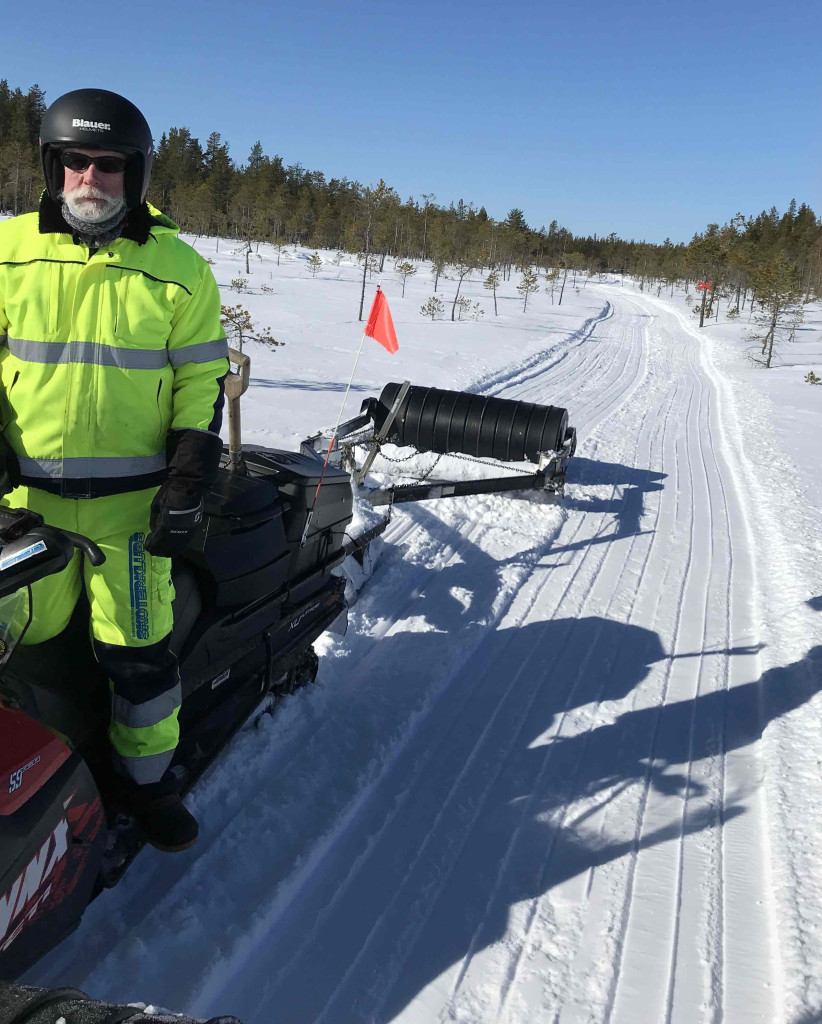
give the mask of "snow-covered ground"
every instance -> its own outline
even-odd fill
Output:
[[[395,357],[368,341],[346,416],[387,381],[401,379],[568,407],[580,441],[563,506],[499,495],[402,506],[395,511],[382,559],[351,612],[348,635],[320,640],[320,681],[241,734],[191,797],[204,834],[196,849],[175,857],[146,850],[120,886],[91,905],[79,930],[30,974],[30,982],[79,986],[101,998],[150,1000],[201,1015],[234,1012],[248,1024],[411,1024],[503,1022],[809,1024],[822,1016],[822,531],[822,492],[815,468],[821,390],[802,381],[810,368],[822,375],[822,315],[813,306],[800,337],[771,372],[752,368],[739,322],[696,328],[682,297],[643,293],[631,282],[592,280],[555,306],[543,291],[523,310],[513,280],[501,288],[498,318],[477,274],[464,290],[486,310],[481,322],[425,321],[418,308],[433,291],[429,267],[421,267],[403,298],[388,263],[383,278],[401,345]],[[245,269],[231,242],[197,239],[230,303],[240,302],[285,345],[274,352],[252,344],[252,387],[245,403],[246,440],[286,447],[335,420],[360,336],[358,269],[348,258],[310,277],[304,250],[252,259],[249,295],[226,289]],[[436,469],[461,472],[464,465],[446,457]]]

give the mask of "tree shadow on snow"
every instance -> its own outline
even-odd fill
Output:
[[[807,703],[822,686],[822,646],[798,662],[733,687],[678,700],[660,697],[672,676],[695,688],[699,657],[718,667],[728,658],[751,657],[758,645],[667,653],[655,631],[598,616],[559,618],[491,631],[486,625],[498,588],[497,572],[511,565],[472,547],[445,569],[418,571],[414,581],[428,629],[388,634],[355,669],[375,684],[345,687],[346,712],[367,721],[376,700],[428,706],[412,733],[380,771],[363,813],[370,818],[333,852],[352,871],[330,876],[346,880],[319,914],[324,924],[264,997],[281,1024],[320,1018],[356,1024],[387,1024],[445,972],[492,945],[509,952],[523,926],[508,931],[512,907],[536,915],[538,899],[559,887],[570,884],[569,907],[581,901],[599,867],[688,835],[718,829],[745,811],[751,792],[729,792],[722,807],[699,779],[714,777],[716,758],[754,743],[769,722]],[[304,929],[312,932],[315,917],[302,915],[291,927],[282,918],[261,955],[272,963],[287,962]],[[666,797],[644,830],[637,826],[648,793]],[[224,998],[242,1016],[246,979],[241,976]],[[640,492],[659,486],[657,478],[621,467]],[[415,508],[430,530],[449,528],[424,509]],[[577,712],[572,728],[563,727],[566,714]],[[633,697],[625,710],[608,704]],[[389,742],[377,728],[374,743]]]
[[[595,617],[539,623],[491,634],[473,659],[478,690],[496,678],[506,706],[501,712],[478,691],[475,727],[478,753],[467,746],[469,756],[488,760],[487,790],[458,795],[463,763],[451,764],[437,779],[446,813],[457,815],[465,824],[459,856],[440,869],[448,878],[420,930],[396,934],[396,946],[384,950],[385,963],[404,961],[386,1001],[376,1008],[352,1006],[349,1020],[388,1023],[425,987],[467,955],[507,939],[509,909],[575,879],[589,886],[594,869],[640,850],[723,825],[744,812],[749,793],[731,794],[724,808],[717,808],[696,779],[687,777],[688,767],[756,742],[767,723],[808,702],[822,686],[822,647],[813,648],[801,662],[765,673],[759,680],[689,699],[626,711],[611,721],[563,737],[553,734],[567,711],[622,699],[642,684],[655,665],[666,672],[675,660],[702,655],[718,659],[753,653],[755,647],[687,653],[672,658],[663,651],[658,635],[642,628]],[[420,673],[433,672],[446,653],[431,634],[403,634],[388,641],[392,664],[413,664]],[[670,821],[637,835],[631,810],[645,789],[672,797]],[[514,745],[506,749],[482,738],[492,712],[523,723]],[[386,902],[407,882],[399,864],[393,863],[384,884]],[[619,798],[629,801],[626,810],[604,820],[596,813]],[[370,879],[378,891],[385,868],[376,850]],[[412,889],[406,894],[411,918],[420,912],[414,899],[426,899]],[[436,871],[427,880],[421,871],[420,891],[428,884],[437,889]],[[436,628],[450,628],[441,607]],[[462,723],[444,743],[457,743]]]
[[[388,1024],[447,970],[497,943],[507,957],[523,925],[508,932],[511,909],[536,915],[538,899],[559,887],[571,884],[568,906],[578,903],[599,867],[688,835],[717,829],[746,810],[750,792],[730,792],[721,808],[699,778],[713,776],[717,757],[756,742],[769,722],[807,703],[822,687],[822,647],[814,648],[800,661],[733,687],[678,700],[660,697],[673,675],[696,686],[696,658],[720,668],[725,659],[752,656],[758,645],[667,653],[657,632],[604,617],[557,618],[494,630],[500,573],[520,559],[533,561],[554,552],[548,539],[543,546],[499,562],[472,544],[444,569],[415,568],[412,582],[427,629],[389,633],[338,681],[346,716],[371,727],[355,729],[359,737],[373,736],[374,752],[357,748],[339,770],[361,771],[371,756],[380,767],[351,827],[328,852],[333,893],[324,890],[324,871],[313,874],[293,916],[281,915],[250,963],[221,993],[221,1001],[248,1020],[290,1024],[319,1018],[355,1024]],[[589,465],[591,478],[624,485],[639,497],[662,486],[662,475],[629,467]],[[425,709],[403,740],[383,734],[384,705]],[[453,529],[420,505],[409,512],[433,535]],[[638,825],[644,793],[667,797],[643,831]],[[639,505],[614,510],[619,531],[639,531]],[[370,610],[367,590],[363,597],[364,614],[380,614],[379,602]],[[566,714],[576,712],[573,728],[562,727]],[[408,729],[403,716],[394,728]]]

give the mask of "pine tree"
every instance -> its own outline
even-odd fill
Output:
[[[531,268],[527,268],[524,272],[521,281],[517,286],[517,290],[524,298],[523,313],[527,308],[528,295],[539,291],[539,283],[537,273]]]
[[[402,296],[404,299],[404,295],[407,278],[416,274],[417,272],[417,268],[407,261],[405,261],[396,267],[397,272],[402,276]]]
[[[554,303],[554,290],[557,278],[558,278],[559,272],[558,268],[554,267],[546,270],[546,291],[550,292],[552,306]]]
[[[454,270],[458,280],[458,284],[451,310],[451,320],[455,321],[455,311],[461,288],[464,279],[475,267],[474,261],[467,261],[454,266]]]
[[[483,283],[483,287],[488,290],[491,290],[493,294],[495,316],[498,315],[496,291],[499,284],[499,272],[493,269]]]
[[[438,296],[434,295],[429,298],[421,308],[420,311],[423,316],[429,316],[432,321],[440,317],[444,314],[444,305],[442,301]]]
[[[471,301],[467,296],[462,296],[457,299],[456,305],[458,310],[458,320],[462,321],[464,313],[466,318],[472,305]]]
[[[323,265],[323,261],[316,250],[314,251],[309,258],[307,264],[307,268],[314,278],[315,277]]]
[[[221,305],[221,323],[230,342],[235,342],[241,354],[244,340],[254,340],[273,348],[279,347],[285,343],[276,340],[270,333],[270,328],[256,328],[253,322],[249,311],[240,304],[233,306]]]
[[[434,275],[434,287],[435,293],[438,289],[438,282],[440,277],[446,277],[446,272],[447,262],[443,255],[438,254],[433,257],[431,262]]]
[[[753,318],[759,329],[759,333],[751,335],[751,339],[761,343],[765,368],[771,368],[775,344],[780,340],[791,337],[803,319],[804,313],[801,306],[802,292],[797,266],[782,253],[778,253],[756,270],[754,284],[761,311]]]

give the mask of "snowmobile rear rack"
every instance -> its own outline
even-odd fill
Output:
[[[563,495],[567,465],[575,451],[576,431],[567,424],[567,410],[439,389],[415,387],[406,381],[386,385],[379,399],[371,397],[364,401],[359,415],[339,425],[329,461],[349,471],[360,488],[360,494],[374,506],[380,506],[470,495],[531,490],[543,491],[550,501],[558,501]],[[452,481],[428,480],[382,488],[363,487],[367,474],[386,443],[415,447],[419,453],[457,454],[487,466],[489,459],[538,464],[533,473]],[[303,441],[300,453],[325,460],[334,435],[321,431]],[[358,466],[355,449],[367,446],[366,458]]]
[[[301,442],[301,454],[348,471],[361,494],[373,507],[472,495],[534,490],[542,493],[555,503],[563,497],[567,466],[576,448],[576,431],[568,425],[567,410],[469,393],[416,386],[407,381],[385,385],[379,398],[370,397],[363,401],[359,415],[339,425],[335,432],[320,431]],[[526,461],[536,465],[536,472],[453,481],[432,479],[382,488],[365,487],[365,480],[383,446],[389,443],[416,448],[419,453],[455,454],[487,465]],[[241,439],[240,400],[250,383],[250,357],[231,348],[229,360],[239,368],[226,376],[230,443],[227,469],[240,473],[248,472]],[[362,548],[369,541],[362,538],[345,546],[346,555]],[[356,449],[364,445],[369,451],[358,465]],[[367,535],[370,541],[382,531],[377,526]]]

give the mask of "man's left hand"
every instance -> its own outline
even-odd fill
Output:
[[[170,478],[162,484],[151,505],[150,520],[150,532],[145,541],[145,548],[150,554],[162,557],[173,557],[181,553],[187,546],[203,515],[203,497],[201,489],[192,486],[183,481]]]

